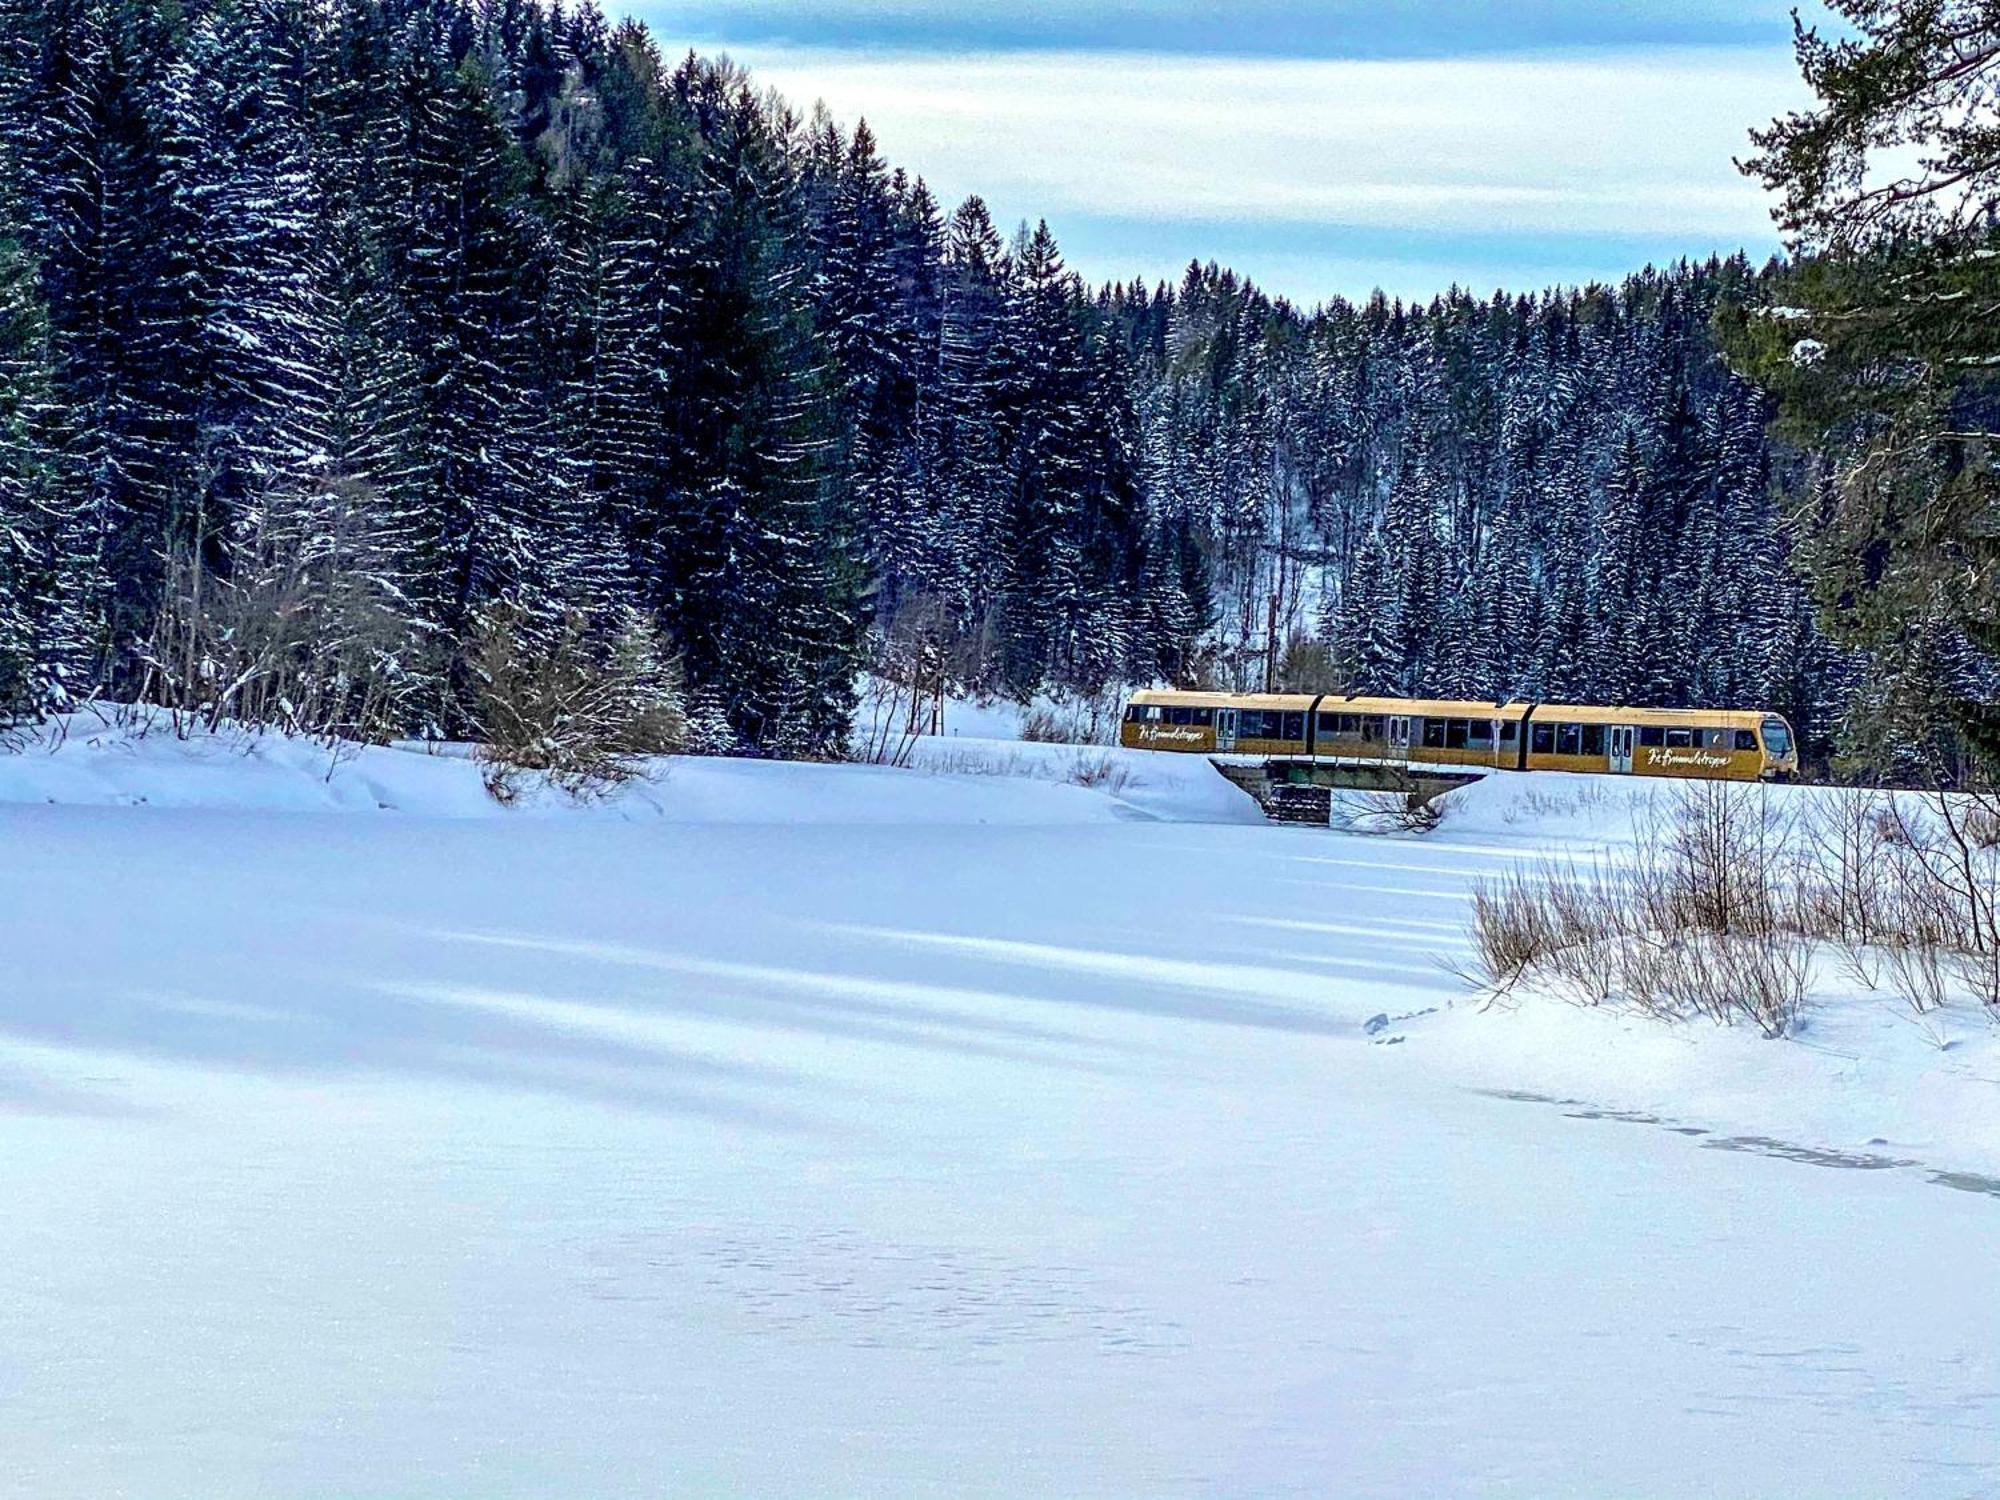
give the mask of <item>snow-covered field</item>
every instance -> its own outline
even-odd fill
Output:
[[[683,762],[598,809],[498,812],[462,759],[372,750],[334,767],[305,747],[145,741],[80,728],[63,750],[0,760],[0,1495],[28,1497],[609,1496],[1987,1496],[2000,1491],[2000,1049],[1991,1026],[1963,1016],[1942,1052],[1880,998],[1817,1006],[1795,1042],[1548,1005],[1479,1010],[1454,976],[1470,882],[1553,844],[1586,855],[1620,819],[1558,778],[1492,778],[1422,840],[1267,827],[1199,760],[1144,757],[1111,792],[1072,786],[1059,749],[995,746],[985,774]]]

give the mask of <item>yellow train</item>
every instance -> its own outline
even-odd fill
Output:
[[[1491,769],[1622,774],[1751,781],[1794,779],[1799,771],[1796,739],[1786,719],[1774,713],[1736,709],[1673,710],[1598,706],[1297,695],[1251,695],[1146,691],[1133,694],[1121,726],[1121,743],[1129,748],[1339,764],[1433,768],[1443,772]]]

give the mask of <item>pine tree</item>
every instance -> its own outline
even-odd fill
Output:
[[[1870,654],[1878,672],[1918,674],[1902,701],[1916,713],[1942,713],[1976,746],[1989,773],[2000,760],[2000,713],[1979,693],[1938,695],[1910,641],[1943,630],[1989,660],[2000,657],[2000,539],[1992,522],[2000,491],[1992,450],[2000,353],[1990,318],[1965,312],[1992,305],[2000,284],[1996,247],[1994,126],[1987,102],[2000,74],[2000,29],[1991,6],[1974,0],[1835,0],[1831,27],[1798,27],[1797,61],[1816,99],[1752,135],[1760,151],[1741,165],[1780,199],[1774,214],[1796,259],[1758,286],[1739,286],[1723,318],[1733,361],[1778,399],[1778,433],[1813,456],[1797,483],[1812,523],[1799,549],[1822,619],[1840,642]],[[1911,739],[1931,732],[1921,719],[1903,727]]]

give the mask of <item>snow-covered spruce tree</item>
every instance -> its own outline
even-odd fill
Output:
[[[163,102],[163,147],[178,200],[199,319],[188,350],[203,382],[194,411],[206,493],[198,498],[205,530],[226,531],[261,488],[298,484],[327,454],[333,417],[325,361],[331,336],[333,267],[325,251],[323,204],[311,167],[308,101],[315,84],[316,50],[303,11],[286,0],[219,0],[193,21],[168,70]]]
[[[681,470],[683,430],[679,417],[687,372],[678,366],[691,287],[691,193],[687,184],[645,159],[630,163],[619,179],[580,184],[565,192],[555,224],[556,264],[550,292],[550,353],[558,371],[555,412],[557,438],[576,470],[588,523],[604,537],[617,539],[619,578],[603,580],[606,591],[624,594],[636,585],[623,574],[632,566],[640,583],[657,575],[657,555],[672,524],[671,496]]]
[[[203,375],[193,354],[201,311],[190,253],[192,240],[165,146],[165,90],[175,36],[166,16],[141,0],[50,0],[40,15],[40,51],[20,80],[10,155],[20,171],[24,244],[39,265],[50,330],[53,388],[67,431],[63,465],[65,539],[49,636],[72,682],[125,682],[131,666],[125,647],[148,631],[160,588],[161,562],[173,539],[198,531],[201,456],[196,420]]]
[[[488,84],[471,59],[454,62],[448,27],[422,16],[413,19],[398,48],[385,186],[392,196],[383,249],[400,296],[397,339],[416,371],[413,453],[425,526],[417,596],[429,619],[450,639],[463,639],[476,609],[502,596],[554,628],[569,609],[603,604],[589,586],[603,569],[596,530],[588,524],[573,457],[560,446],[553,396],[545,380],[542,314],[552,255],[549,234],[525,200],[526,170],[493,111]]]
[[[1108,357],[1088,329],[1091,316],[1045,222],[1023,237],[1017,248],[1004,337],[995,349],[992,389],[1006,498],[1004,575],[998,591],[1002,683],[1016,693],[1027,693],[1044,680],[1087,690],[1100,685],[1107,660],[1126,654],[1116,641],[1100,646],[1091,638],[1115,627],[1114,594],[1136,582],[1136,512],[1131,493],[1136,455],[1129,416],[1092,403],[1103,390],[1093,364]]]
[[[848,495],[836,481],[826,375],[814,334],[806,252],[790,160],[743,79],[693,63],[676,72],[672,91],[701,144],[693,295],[683,354],[691,386],[683,451],[688,461],[660,571],[666,613],[697,696],[713,688],[727,694],[730,724],[741,747],[778,754],[838,754],[851,717],[862,643],[861,572]]]
[[[45,321],[35,287],[33,269],[15,242],[0,238],[0,721],[36,716],[51,697],[41,629],[50,619],[46,607],[50,554],[63,538],[51,534],[46,520],[59,500],[53,491],[53,457],[46,436],[49,400]]]
[[[929,477],[937,496],[940,563],[939,593],[950,602],[966,642],[964,676],[973,686],[993,687],[985,625],[996,606],[998,549],[1004,523],[1005,485],[999,454],[1000,435],[994,389],[1010,271],[1002,241],[983,202],[975,196],[960,206],[947,226],[941,279],[937,352],[925,414],[926,446],[934,461]]]

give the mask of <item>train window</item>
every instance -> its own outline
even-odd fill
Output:
[[[1519,734],[1519,724],[1515,721],[1510,720],[1499,723],[1499,738],[1501,743],[1505,745],[1514,745],[1518,742]]]
[[[1553,726],[1546,724],[1533,724],[1531,728],[1531,749],[1534,754],[1554,754],[1555,735]]]
[[[1146,719],[1148,711],[1144,706],[1132,705],[1127,708],[1125,715],[1125,723],[1140,723]]]
[[[1214,728],[1216,710],[1209,708],[1201,708],[1193,711],[1193,722],[1196,726]]]
[[[1689,747],[1693,745],[1696,731],[1686,728],[1668,728],[1665,733],[1665,742],[1668,747]]]
[[[1306,738],[1305,723],[1306,715],[1302,712],[1288,712],[1284,714],[1283,739],[1293,742],[1301,742]]]
[[[1582,751],[1583,725],[1570,723],[1557,726],[1557,753],[1563,755],[1580,755]]]
[[[1445,748],[1447,743],[1448,721],[1440,719],[1424,719],[1423,724],[1422,743],[1425,748]]]
[[[1467,743],[1468,720],[1455,718],[1445,722],[1444,747],[1448,749],[1461,750],[1465,748]]]
[[[1260,710],[1246,710],[1239,710],[1238,719],[1238,736],[1243,739],[1258,739],[1265,738],[1265,713]]]
[[[1665,732],[1663,726],[1653,725],[1639,727],[1637,736],[1639,745],[1649,747],[1661,747],[1664,743]]]
[[[1709,728],[1701,731],[1702,743],[1705,748],[1724,750],[1730,748],[1733,738],[1731,731],[1718,728]]]
[[[1193,709],[1177,706],[1167,709],[1167,722],[1173,725],[1180,726],[1192,725],[1193,719]]]
[[[1736,751],[1754,751],[1758,749],[1758,745],[1755,732],[1745,729],[1734,730],[1734,747]]]
[[[1360,738],[1365,742],[1379,741],[1386,737],[1385,719],[1381,716],[1359,716]]]
[[[1781,718],[1773,716],[1765,719],[1762,726],[1764,742],[1770,754],[1777,756],[1787,756],[1792,748],[1789,727]]]
[[[1323,712],[1317,715],[1317,733],[1321,738],[1340,734],[1339,723],[1340,716],[1333,713]]]
[[[1582,725],[1581,753],[1587,756],[1601,756],[1605,754],[1605,725]]]
[[[1357,714],[1344,713],[1339,715],[1338,732],[1344,735],[1357,736],[1363,733],[1363,717]]]

